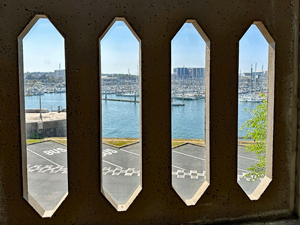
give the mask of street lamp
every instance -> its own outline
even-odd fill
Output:
[[[43,120],[42,118],[41,107],[41,90],[39,90],[39,99],[40,113],[40,119]]]

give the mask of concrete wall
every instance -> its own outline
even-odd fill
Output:
[[[53,137],[66,137],[67,133],[66,128],[66,120],[53,120],[55,121],[50,121],[34,122],[26,123],[26,134],[28,139],[36,138]]]
[[[178,224],[188,222],[199,222],[203,223],[272,218],[293,215],[298,198],[295,194],[295,187],[299,182],[295,176],[295,161],[298,156],[297,141],[298,53],[298,37],[299,13],[298,0],[260,0],[255,1],[209,0],[191,0],[187,1],[175,0],[83,0],[38,0],[0,0],[0,224]],[[24,161],[25,141],[21,138],[25,135],[24,112],[24,103],[19,98],[22,79],[19,73],[21,59],[18,48],[18,36],[36,14],[46,14],[65,39],[67,100],[68,172],[69,192],[68,196],[51,219],[42,219],[23,197],[22,181],[26,175],[26,165],[22,165],[22,151]],[[141,39],[141,89],[140,98],[142,154],[142,191],[126,212],[118,213],[101,193],[100,152],[101,145],[100,92],[99,38],[115,17],[125,17]],[[187,19],[195,19],[203,29],[211,41],[210,73],[209,88],[209,136],[210,180],[209,187],[195,206],[187,207],[173,189],[171,183],[171,40]],[[240,39],[252,23],[257,20],[262,21],[276,42],[275,78],[273,176],[270,185],[258,201],[251,201],[237,183],[237,122],[238,100],[238,48]]]
[[[25,113],[41,113],[39,112],[44,113],[48,113],[49,111],[50,110],[44,109],[39,110],[41,109],[25,109]]]

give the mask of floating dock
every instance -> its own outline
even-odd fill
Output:
[[[134,100],[120,99],[107,98],[103,98],[102,100],[115,101],[130,102],[140,103],[139,102],[138,100]]]
[[[102,98],[102,100],[113,101],[117,101],[128,102],[139,103],[139,101],[137,100],[133,100],[121,99],[107,98]],[[173,103],[170,105],[175,106],[183,106],[186,104],[182,103]]]

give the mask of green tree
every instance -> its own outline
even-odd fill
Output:
[[[246,152],[252,152],[257,154],[256,156],[259,161],[255,163],[248,168],[248,173],[244,177],[250,178],[250,181],[254,181],[265,176],[266,164],[266,145],[267,123],[267,100],[264,100],[263,103],[259,104],[254,110],[244,109],[251,114],[252,118],[245,122],[240,128],[240,130],[245,130],[247,135],[243,138],[249,138],[254,139],[257,143],[246,146]],[[264,95],[260,95],[264,98],[267,97]]]

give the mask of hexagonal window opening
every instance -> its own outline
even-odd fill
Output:
[[[43,217],[51,217],[66,197],[68,193],[67,162],[66,111],[66,101],[65,68],[64,39],[45,15],[36,15],[23,30],[18,38],[19,51],[20,101],[20,111],[22,149],[23,177],[23,196],[34,209]]]
[[[140,118],[140,60],[140,49],[141,41],[129,24],[124,18],[115,18],[100,38],[101,77],[101,98],[102,148],[101,161],[102,163],[101,190],[110,203],[115,207],[117,211],[126,211],[142,189],[141,164]]]
[[[275,55],[275,42],[261,21],[256,21],[248,29],[239,42],[239,84],[238,89],[239,93],[238,114],[238,171],[237,181],[243,190],[251,200],[258,200],[270,183],[272,178],[273,128],[274,104],[274,77]]]
[[[210,180],[209,163],[209,130],[208,126],[209,122],[209,77],[210,41],[204,32],[195,20],[187,20],[172,40],[171,45],[171,60],[172,64],[171,79],[171,89],[172,129],[172,185],[174,189],[184,202],[188,205],[195,205],[196,203],[203,194],[209,185]]]

